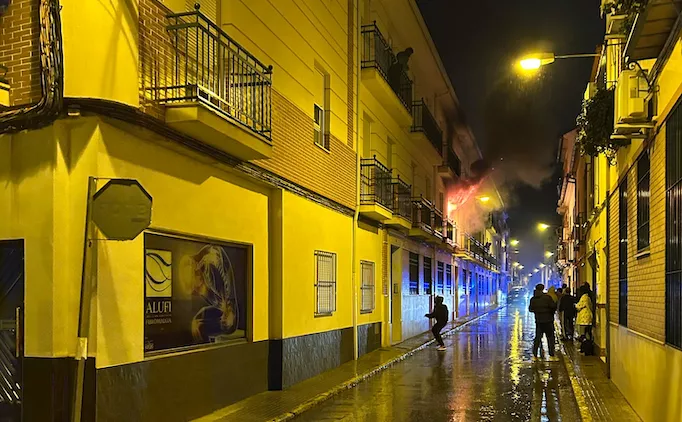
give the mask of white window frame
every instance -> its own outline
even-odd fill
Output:
[[[326,112],[324,107],[316,103],[314,105],[314,143],[318,146],[328,151],[329,149],[329,140],[326,131]]]
[[[317,250],[315,252],[315,281],[314,285],[315,291],[315,316],[330,316],[336,311],[337,281],[337,257],[335,253]]]
[[[370,261],[361,261],[361,272],[360,270],[361,278],[360,286],[361,290],[361,313],[370,313],[374,311],[375,307],[376,290],[375,269],[375,263]]]

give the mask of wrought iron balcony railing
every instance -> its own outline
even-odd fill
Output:
[[[443,239],[444,223],[442,211],[438,210],[439,209],[434,208],[432,213],[433,217],[433,221],[432,225],[433,233],[434,235],[442,240]]]
[[[391,170],[385,166],[375,158],[361,160],[361,192],[360,199],[361,205],[368,205],[379,204],[389,209],[393,207],[393,187]]]
[[[459,177],[461,177],[461,161],[449,145],[447,149],[447,154],[446,163],[451,170]]]
[[[377,27],[376,23],[362,26],[362,53],[361,64],[362,68],[374,68],[379,72],[395,93],[404,106],[409,110],[412,103],[412,97],[413,83],[405,71],[397,62],[396,57],[391,48]]]
[[[412,219],[413,227],[419,228],[430,233],[432,232],[432,220],[433,206],[430,201],[421,196],[420,197],[412,199]]]
[[[445,241],[449,244],[453,246],[456,244],[457,235],[456,230],[457,232],[457,229],[455,225],[451,220],[447,219],[446,222]]]
[[[401,180],[399,176],[392,180],[392,209],[393,213],[411,222],[412,220],[411,185]]]
[[[425,103],[423,99],[415,101],[412,105],[413,124],[411,130],[413,132],[423,132],[433,146],[442,157],[442,132],[438,124]]]
[[[152,100],[165,104],[193,101],[201,102],[234,123],[241,125],[271,141],[271,81],[272,67],[262,63],[230,37],[220,28],[198,10],[169,15],[167,29],[173,49],[168,66],[158,70],[158,74],[152,76],[151,86],[148,90]]]

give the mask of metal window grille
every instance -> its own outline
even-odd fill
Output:
[[[640,251],[649,247],[650,239],[650,228],[649,224],[650,220],[650,159],[649,152],[646,148],[641,155],[637,163],[637,250]]]
[[[445,292],[445,266],[443,262],[437,262],[437,266],[436,289],[436,293],[439,294],[443,295]]]
[[[678,104],[670,115],[666,124],[666,265],[666,342],[675,347],[682,349],[682,214],[682,109]]]
[[[316,278],[315,282],[316,304],[316,315],[329,315],[336,311],[336,254],[334,253],[319,251],[315,251],[315,266]]]
[[[432,262],[430,257],[424,257],[423,273],[424,277],[424,294],[431,295],[432,293]]]
[[[412,106],[413,124],[411,128],[411,132],[423,132],[434,148],[442,156],[442,142],[443,138],[441,129],[423,99],[413,102]]]
[[[387,208],[391,209],[393,205],[393,182],[391,170],[375,158],[361,160],[361,193],[360,200],[362,205],[368,205],[379,204]]]
[[[409,290],[411,295],[415,295],[419,294],[419,255],[415,253],[409,252]]]
[[[408,184],[401,180],[399,174],[398,177],[392,180],[392,212],[409,221],[412,221],[411,185]]]
[[[628,197],[627,190],[628,188],[627,181],[626,177],[619,188],[619,278],[619,325],[627,326],[628,284],[628,276],[627,272],[628,260],[628,240],[627,225],[628,221],[627,202]]]
[[[453,293],[453,282],[452,265],[450,264],[446,264],[445,269],[445,289],[448,294],[452,295]]]
[[[375,265],[373,262],[363,261],[361,263],[361,312],[365,313],[372,312],[375,308]]]

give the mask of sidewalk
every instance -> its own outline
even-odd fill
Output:
[[[242,422],[287,421],[316,405],[353,386],[434,343],[432,332],[426,332],[389,348],[381,348],[365,355],[354,361],[348,362],[336,368],[297,384],[283,391],[268,391],[251,397],[196,420],[194,422],[238,421]],[[444,338],[466,324],[500,308],[496,308],[472,317],[460,319],[450,322],[443,332]]]
[[[637,415],[618,389],[606,376],[605,364],[598,356],[581,356],[577,345],[572,342],[563,342],[560,347],[564,356],[564,362],[568,371],[581,415],[583,421],[610,421],[619,422],[642,421]]]

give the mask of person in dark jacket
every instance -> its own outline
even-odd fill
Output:
[[[436,340],[439,345],[438,350],[441,351],[445,351],[446,349],[442,337],[440,333],[445,326],[448,321],[448,314],[449,314],[447,306],[443,304],[443,297],[437,296],[435,299],[435,304],[433,312],[426,314],[425,317],[430,318],[435,318],[436,322],[432,328],[432,332]]]
[[[574,335],[574,325],[576,314],[576,310],[575,306],[577,302],[575,296],[571,295],[569,290],[567,288],[564,294],[559,305],[559,310],[563,315],[564,337],[562,340],[569,340],[573,339]]]
[[[537,360],[543,334],[547,339],[548,347],[550,356],[549,360],[554,361],[558,360],[555,356],[554,331],[554,316],[556,309],[556,303],[548,294],[544,293],[544,284],[538,284],[535,289],[534,294],[530,301],[529,311],[535,314],[536,332],[533,347],[533,360]]]

